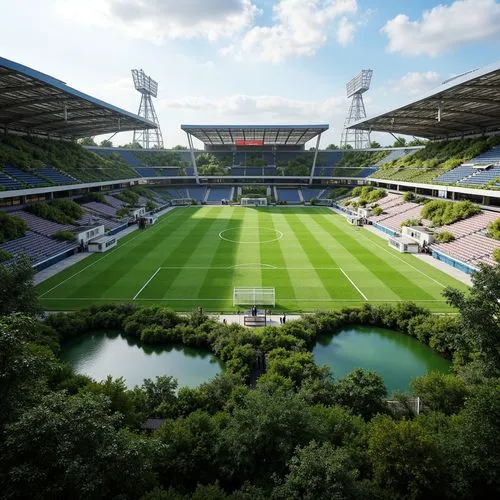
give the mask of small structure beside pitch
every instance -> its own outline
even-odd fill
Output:
[[[241,206],[267,206],[267,198],[241,198]]]

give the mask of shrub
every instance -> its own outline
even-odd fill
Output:
[[[12,240],[24,236],[27,229],[26,223],[20,217],[12,216],[4,212],[0,212],[0,243]]]
[[[59,231],[53,235],[53,239],[63,242],[64,241],[75,241],[76,237],[71,231],[67,231],[63,230],[64,231]]]
[[[452,241],[456,238],[455,237],[451,232],[445,231],[444,232],[436,233],[434,236],[435,240],[439,243],[447,243]]]
[[[12,257],[12,255],[8,252],[2,249],[0,249],[0,263],[3,262],[10,260]]]
[[[49,220],[61,224],[72,224],[84,214],[83,209],[78,204],[71,200],[67,199],[63,199],[59,200],[55,200],[51,203],[35,203],[27,206],[25,210],[33,214],[46,220]]]
[[[372,209],[372,211],[373,215],[378,216],[383,214],[383,209],[379,206],[377,206]]]
[[[493,252],[493,258],[496,262],[500,263],[500,248],[495,248]]]
[[[113,195],[116,198],[122,201],[131,205],[135,205],[137,204],[139,199],[139,195],[135,192],[129,189],[127,189]]]
[[[82,217],[84,213],[84,211],[81,206],[72,200],[68,199],[57,199],[51,202],[51,206],[61,211],[68,216],[74,220],[76,220]]]
[[[409,192],[405,192],[403,196],[403,200],[406,202],[410,202],[414,200],[415,198],[415,196],[413,192],[407,191]]]
[[[122,218],[130,215],[130,209],[126,207],[123,207],[118,209],[117,208],[116,215],[118,218]]]
[[[497,240],[500,240],[500,218],[495,219],[497,220],[491,222],[488,226],[488,233],[487,231],[488,236]]]
[[[480,212],[480,208],[469,201],[462,201],[454,203],[442,200],[433,200],[424,205],[421,212],[422,217],[430,220],[437,227],[450,224],[460,220],[466,219]]]
[[[93,202],[97,202],[105,204],[108,204],[103,194],[102,193],[92,192],[93,193],[88,193],[79,199],[83,203]]]
[[[403,221],[400,226],[402,227],[407,226],[420,226],[421,224],[421,219],[417,218],[411,218]]]

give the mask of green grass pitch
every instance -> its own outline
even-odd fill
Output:
[[[233,311],[233,288],[238,287],[274,287],[276,291],[276,310],[291,312],[335,309],[345,306],[358,306],[367,301],[372,303],[413,301],[436,312],[450,311],[441,294],[444,287],[450,285],[463,290],[465,285],[411,255],[401,254],[389,248],[384,240],[368,231],[350,226],[344,218],[327,208],[271,207],[261,209],[236,207],[216,206],[212,207],[176,208],[160,218],[157,224],[143,231],[136,231],[121,239],[117,247],[104,254],[95,254],[42,283],[38,287],[43,306],[48,310],[71,310],[106,302],[134,302],[138,304],[162,304],[179,311],[190,311],[200,306],[209,311]]]

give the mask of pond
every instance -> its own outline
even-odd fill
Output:
[[[172,376],[177,379],[180,387],[184,386],[195,387],[211,379],[222,371],[222,364],[207,350],[182,346],[153,347],[141,345],[134,339],[123,336],[117,333],[108,333],[100,332],[86,335],[66,343],[62,346],[61,359],[71,364],[77,373],[88,375],[98,381],[103,380],[110,374],[113,378],[124,377],[127,387],[132,388],[137,385],[141,385],[145,378],[153,379],[157,376],[166,375]]]
[[[377,372],[383,378],[389,394],[396,390],[404,391],[409,390],[410,381],[415,377],[423,375],[429,371],[436,371],[447,372],[451,363],[428,347],[413,338],[403,334],[382,328],[357,326],[343,329],[338,333],[322,337],[316,345],[313,351],[315,362],[320,365],[328,365],[333,372],[334,377],[338,379],[343,377],[356,368],[361,368]]]

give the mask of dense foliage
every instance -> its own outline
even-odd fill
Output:
[[[126,189],[114,194],[113,196],[118,199],[130,205],[135,206],[137,205],[139,198],[139,194],[134,191],[131,189]]]
[[[452,202],[441,200],[432,200],[424,205],[421,211],[421,216],[425,219],[430,220],[435,227],[452,224],[460,220],[466,219],[481,212],[480,207],[467,200],[458,202]]]
[[[358,168],[361,170],[364,168],[373,166],[380,161],[386,157],[389,153],[389,151],[382,150],[380,151],[370,151],[366,152],[360,151],[347,151],[343,152],[340,159],[334,166],[337,167]]]
[[[25,221],[18,217],[9,214],[5,212],[0,211],[0,244],[14,239],[19,238],[25,235],[27,228]]]
[[[83,216],[84,212],[80,205],[73,201],[68,199],[57,199],[49,203],[36,203],[28,205],[25,210],[41,218],[61,224],[74,224],[76,220]]]
[[[379,206],[374,206],[376,207],[372,207],[372,214],[376,216],[379,216],[383,214],[383,209]]]
[[[53,236],[55,240],[63,242],[63,241],[67,241],[71,242],[76,240],[76,235],[70,231],[69,231],[64,230],[56,232]]]
[[[11,259],[12,257],[12,256],[8,251],[1,249],[0,250],[0,263],[5,262]]]
[[[388,195],[384,189],[376,189],[371,186],[357,186],[352,191],[352,196],[358,197],[357,204],[359,206],[366,206],[367,204],[374,203]]]
[[[22,169],[32,169],[38,176],[37,170],[46,164],[52,165],[63,173],[68,174],[76,179],[86,182],[132,178],[138,175],[124,161],[118,154],[113,153],[107,157],[104,157],[89,151],[76,142],[63,141],[33,137],[5,134],[0,136],[0,164],[12,164]]]
[[[494,248],[493,254],[493,258],[495,261],[500,263],[500,247],[495,249]]]
[[[385,164],[374,174],[379,178],[418,182],[429,182],[439,175],[456,167],[470,160],[500,143],[500,136],[493,136],[488,138],[484,137],[437,142],[427,142],[425,148]]]
[[[451,232],[447,231],[442,231],[444,232],[435,233],[434,236],[434,240],[439,243],[448,243],[454,240],[455,236]]]
[[[491,222],[488,226],[488,230],[487,232],[488,236],[497,240],[500,240],[500,218],[495,219],[497,220]]]
[[[7,315],[19,309],[4,310],[0,322],[0,429],[0,487],[5,498],[34,498],[255,499],[428,498],[496,498],[500,490],[500,385],[499,318],[500,268],[484,267],[472,277],[474,286],[467,294],[448,288],[444,295],[461,313],[457,315],[434,315],[412,303],[374,306],[319,313],[280,326],[251,330],[235,325],[223,325],[197,312],[184,316],[160,307],[139,307],[134,304],[104,305],[68,314],[52,314],[42,323],[24,315]],[[208,347],[226,366],[225,372],[197,388],[179,388],[172,378],[163,376],[128,391],[122,379],[109,378],[98,383],[74,372],[58,360],[59,343],[93,330],[121,330],[145,343],[158,344],[180,343]],[[386,390],[379,375],[358,369],[339,381],[332,378],[328,370],[315,364],[310,351],[319,338],[349,324],[380,325],[411,335],[453,359],[454,374],[430,373],[413,381],[413,390],[423,399],[424,411],[417,417],[405,403],[409,395],[397,395],[400,405],[391,410],[385,403]],[[258,349],[267,354],[268,370],[251,390],[247,384]],[[166,418],[160,429],[148,434],[141,430],[142,421],[152,415]],[[14,295],[12,305],[29,303]],[[11,278],[23,282],[21,274]]]
[[[183,167],[185,164],[181,158],[181,156],[178,152],[174,151],[160,150],[154,151],[134,151],[133,153],[136,158],[143,164],[149,166],[163,166],[168,167],[170,166]]]

